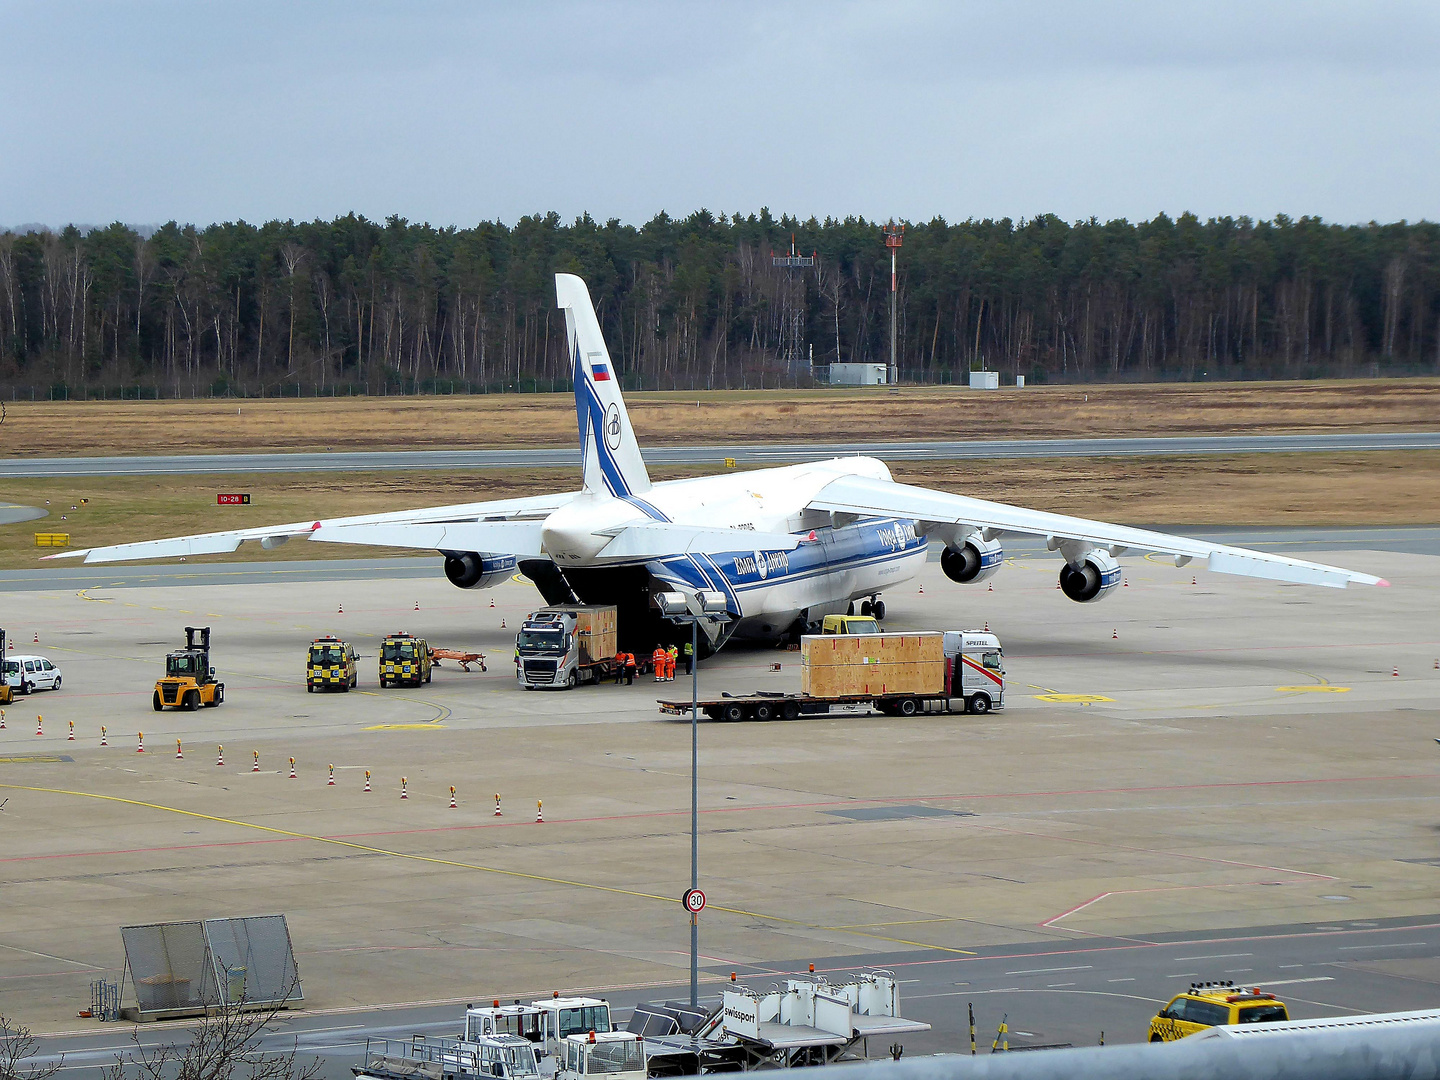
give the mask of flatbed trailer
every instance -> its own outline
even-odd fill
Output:
[[[755,721],[792,720],[805,716],[825,715],[842,708],[866,707],[882,715],[911,716],[921,713],[956,713],[969,711],[963,698],[940,695],[899,694],[891,695],[867,694],[824,696],[757,691],[748,695],[723,695],[719,698],[698,700],[699,711],[709,719],[735,722],[749,720]],[[660,712],[676,716],[689,716],[692,708],[691,700],[662,700],[658,701]]]

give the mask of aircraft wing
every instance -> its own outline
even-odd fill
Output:
[[[948,528],[960,538],[968,531],[983,531],[988,539],[1005,533],[1045,537],[1052,550],[1073,544],[1108,550],[1114,556],[1129,548],[1175,556],[1177,567],[1195,559],[1204,559],[1211,571],[1291,582],[1343,588],[1350,583],[1384,586],[1390,584],[1381,578],[1332,566],[1200,540],[1019,507],[882,480],[846,475],[826,484],[808,504],[811,509],[863,516],[895,517],[920,521],[927,534]]]
[[[540,526],[545,516],[574,498],[574,492],[552,495],[291,523],[70,551],[44,557],[50,559],[83,557],[85,564],[179,557],[232,552],[245,542],[258,539],[268,550],[295,538],[325,542],[414,549],[496,552],[525,556],[540,554]]]

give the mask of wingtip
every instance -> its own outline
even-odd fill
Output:
[[[1390,587],[1391,583],[1385,579],[1379,579],[1376,583],[1377,587]]]

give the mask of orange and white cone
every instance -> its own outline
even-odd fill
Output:
[[[923,586],[920,586],[918,591],[918,595],[924,595],[924,591]]]
[[[489,601],[489,606],[492,610],[495,606],[494,597],[492,596]]]
[[[38,644],[40,640],[38,633],[38,629],[34,635],[34,639],[33,643]]]
[[[504,618],[502,617],[501,627],[499,628],[503,629],[506,629],[506,623]]]
[[[177,747],[176,760],[183,760],[183,749],[181,740],[177,738]]]
[[[1112,631],[1112,640],[1118,640],[1118,628],[1114,628]]]
[[[259,755],[258,751],[253,751],[253,760],[252,773],[260,773]]]
[[[329,767],[329,774],[327,782],[327,786],[335,786],[334,769],[335,768],[332,763]]]
[[[458,805],[456,799],[456,788],[452,785],[450,788],[450,800],[449,809],[457,809]]]
[[[1393,667],[1392,674],[1393,677],[1398,677],[1399,673],[1398,669],[1398,665]]]
[[[988,588],[987,586],[987,591],[992,592],[993,592],[993,583],[989,583]]]
[[[72,720],[69,724],[69,733],[67,737],[67,741],[75,741],[74,723]]]
[[[541,800],[537,800],[537,812],[536,823],[544,823],[543,814],[543,806]]]
[[[502,817],[501,804],[501,798],[498,792],[495,796],[495,808],[493,816],[496,817]]]
[[[224,767],[224,762],[223,745],[217,745],[217,756],[216,767]]]
[[[141,754],[145,753],[143,742],[143,732],[139,732],[137,735],[137,748],[136,753]]]
[[[294,757],[289,757],[290,771],[288,777],[290,779],[297,779],[296,767]]]
[[[106,727],[102,725],[101,730],[101,736],[100,745],[104,747],[108,746],[107,731]],[[3,722],[0,722],[0,726],[3,726]]]
[[[371,774],[369,770],[365,770],[365,781],[363,789],[363,792],[367,793],[372,791],[371,782]]]
[[[414,610],[419,612],[420,606],[417,599],[414,604]]]
[[[337,607],[337,614],[343,614],[343,602]]]
[[[401,779],[401,785],[400,800],[408,800],[407,785],[407,779],[403,776]]]
[[[0,708],[0,730],[5,730],[6,726],[4,718],[4,710]],[[1437,667],[1440,667],[1440,661],[1437,661]]]
[[[989,632],[988,619],[984,622],[984,628],[983,632],[987,633]]]
[[[1192,587],[1198,584],[1196,576],[1192,575]]]
[[[37,715],[37,727],[36,736],[43,736],[43,715]]]

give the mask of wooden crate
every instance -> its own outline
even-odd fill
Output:
[[[802,692],[821,697],[873,694],[938,694],[943,692],[945,681],[943,635],[938,633],[891,633],[872,635],[833,635],[807,636],[801,640]]]

